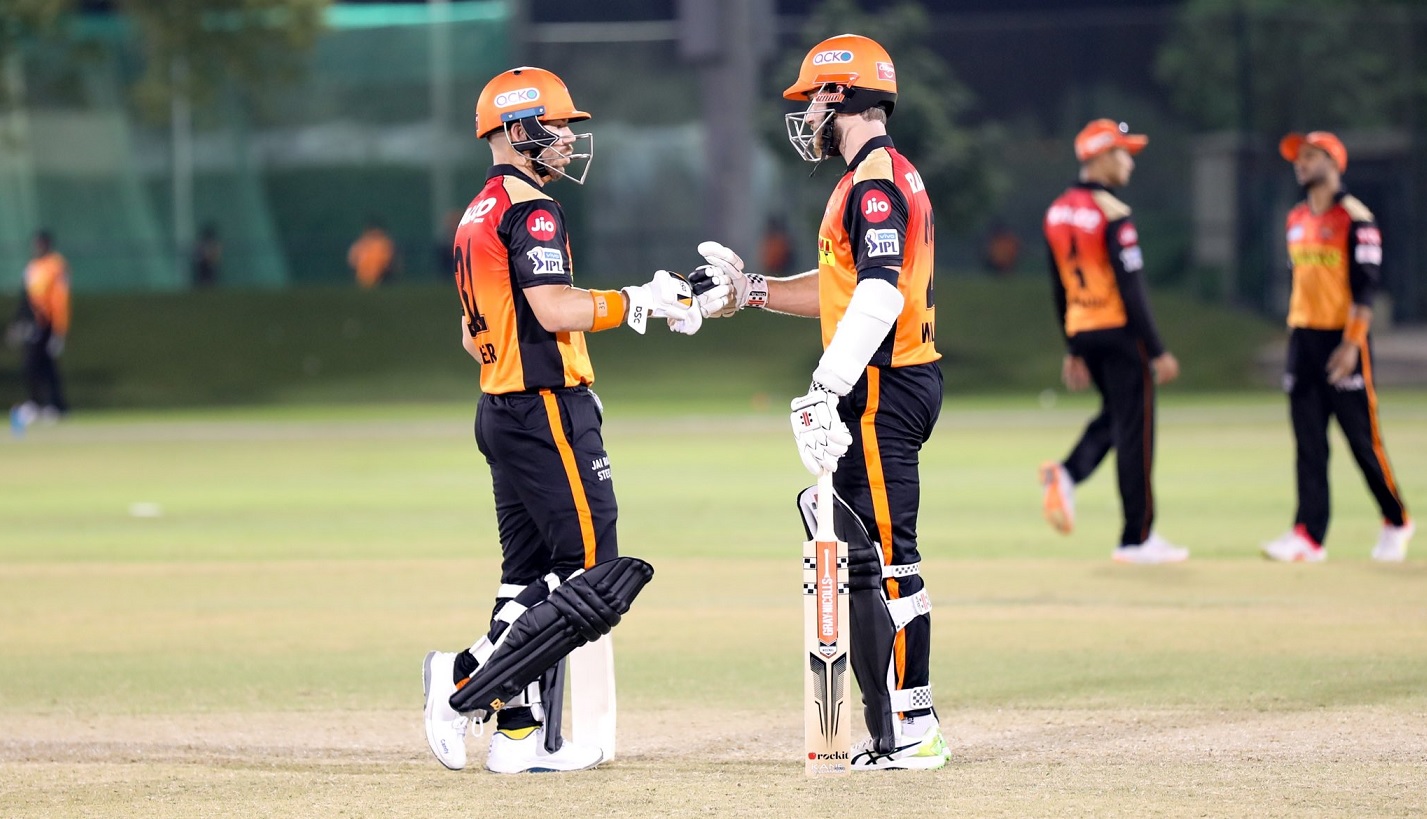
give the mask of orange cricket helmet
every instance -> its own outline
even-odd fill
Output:
[[[543,159],[559,140],[559,135],[544,127],[543,123],[563,120],[571,123],[591,119],[591,114],[577,109],[565,83],[554,73],[542,68],[526,66],[503,71],[487,83],[479,96],[476,107],[476,136],[483,139],[500,129],[510,138],[510,126],[519,121],[527,135],[521,140],[511,139],[512,147],[530,157],[538,173],[547,178],[558,175],[582,184],[593,155],[593,135],[588,133],[574,135],[577,140],[588,140],[588,150],[583,153],[571,153],[571,159],[585,159],[586,163],[577,177],[550,165]]]
[[[786,114],[785,119],[789,140],[806,161],[818,162],[836,153],[832,130],[833,117],[840,114],[858,114],[879,106],[890,116],[895,106],[897,91],[895,66],[884,48],[870,38],[853,34],[843,34],[826,39],[814,46],[803,59],[797,80],[783,92],[784,99],[810,102],[808,110]]]

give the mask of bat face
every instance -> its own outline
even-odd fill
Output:
[[[848,667],[848,545],[834,537],[831,521],[831,492],[829,479],[825,492],[822,480],[819,484],[817,537],[804,543],[803,561],[805,612],[805,729],[806,772],[809,776],[848,775],[851,744]],[[826,509],[822,501],[829,499]]]

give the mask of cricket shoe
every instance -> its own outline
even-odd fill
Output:
[[[1040,467],[1040,478],[1043,489],[1043,514],[1048,523],[1061,534],[1069,534],[1073,528],[1075,514],[1074,503],[1074,482],[1063,465],[1053,462],[1047,462]]]
[[[1409,542],[1415,531],[1415,523],[1410,520],[1404,520],[1404,524],[1400,527],[1384,522],[1379,539],[1371,553],[1372,560],[1382,562],[1401,562],[1405,560]]]
[[[1304,526],[1299,524],[1287,533],[1260,547],[1265,558],[1282,562],[1321,562],[1326,559],[1326,549],[1317,543],[1308,535]]]
[[[1190,555],[1187,548],[1174,545],[1160,537],[1157,533],[1152,532],[1143,543],[1121,545],[1112,552],[1112,560],[1119,563],[1145,565],[1177,563],[1186,561]]]
[[[39,413],[38,406],[33,402],[27,401],[12,408],[9,417],[12,436],[19,438],[23,437],[27,428],[36,421]]]
[[[423,666],[423,687],[426,700],[425,709],[425,728],[429,747],[438,760],[450,770],[462,770],[468,761],[465,739],[470,719],[450,708],[449,699],[455,693],[454,670],[455,653],[432,651],[427,654]]]
[[[854,745],[851,752],[850,766],[852,771],[865,771],[907,769],[931,770],[943,767],[950,760],[950,750],[940,732],[939,724],[934,716],[926,716],[899,723],[896,744],[892,752],[884,754],[876,752],[873,738],[869,737]],[[931,722],[919,736],[909,736],[908,731],[916,729],[916,722]]]
[[[499,729],[492,736],[485,765],[488,771],[507,774],[524,773],[569,772],[593,768],[604,760],[600,748],[565,740],[558,751],[551,753],[545,749],[545,727],[537,726],[515,730]]]

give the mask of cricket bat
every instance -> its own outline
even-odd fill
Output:
[[[615,759],[617,726],[616,696],[612,634],[606,634],[599,639],[577,648],[569,655],[568,666],[573,735],[577,741],[601,747],[605,762]]]
[[[813,539],[804,543],[803,568],[805,611],[805,741],[806,775],[811,776],[845,775],[850,773],[849,644],[848,544],[836,538],[833,523],[833,501],[831,472],[819,476],[816,501],[816,525]]]

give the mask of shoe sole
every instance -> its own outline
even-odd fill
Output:
[[[1326,558],[1326,554],[1321,554],[1313,556],[1307,556],[1298,554],[1289,559],[1280,558],[1266,552],[1262,552],[1263,557],[1268,560],[1275,562],[1296,563],[1318,563],[1323,562]]]
[[[1059,488],[1058,477],[1051,468],[1042,468],[1041,477],[1045,493],[1043,504],[1043,514],[1047,522],[1057,531],[1062,534],[1070,534],[1073,528],[1073,520],[1069,513]]]
[[[875,766],[863,767],[852,767],[851,770],[855,772],[870,772],[890,770],[934,770],[942,768],[947,764],[948,760],[945,756],[938,755],[927,757],[911,757]]]
[[[430,696],[432,679],[432,661],[439,652],[431,651],[426,656],[423,662],[422,676],[423,680],[423,695],[425,700],[424,717],[425,730],[428,741],[428,748],[440,763],[449,770],[457,771],[462,770],[464,766],[454,767],[447,763],[435,750],[437,743],[431,731],[431,700]]]

